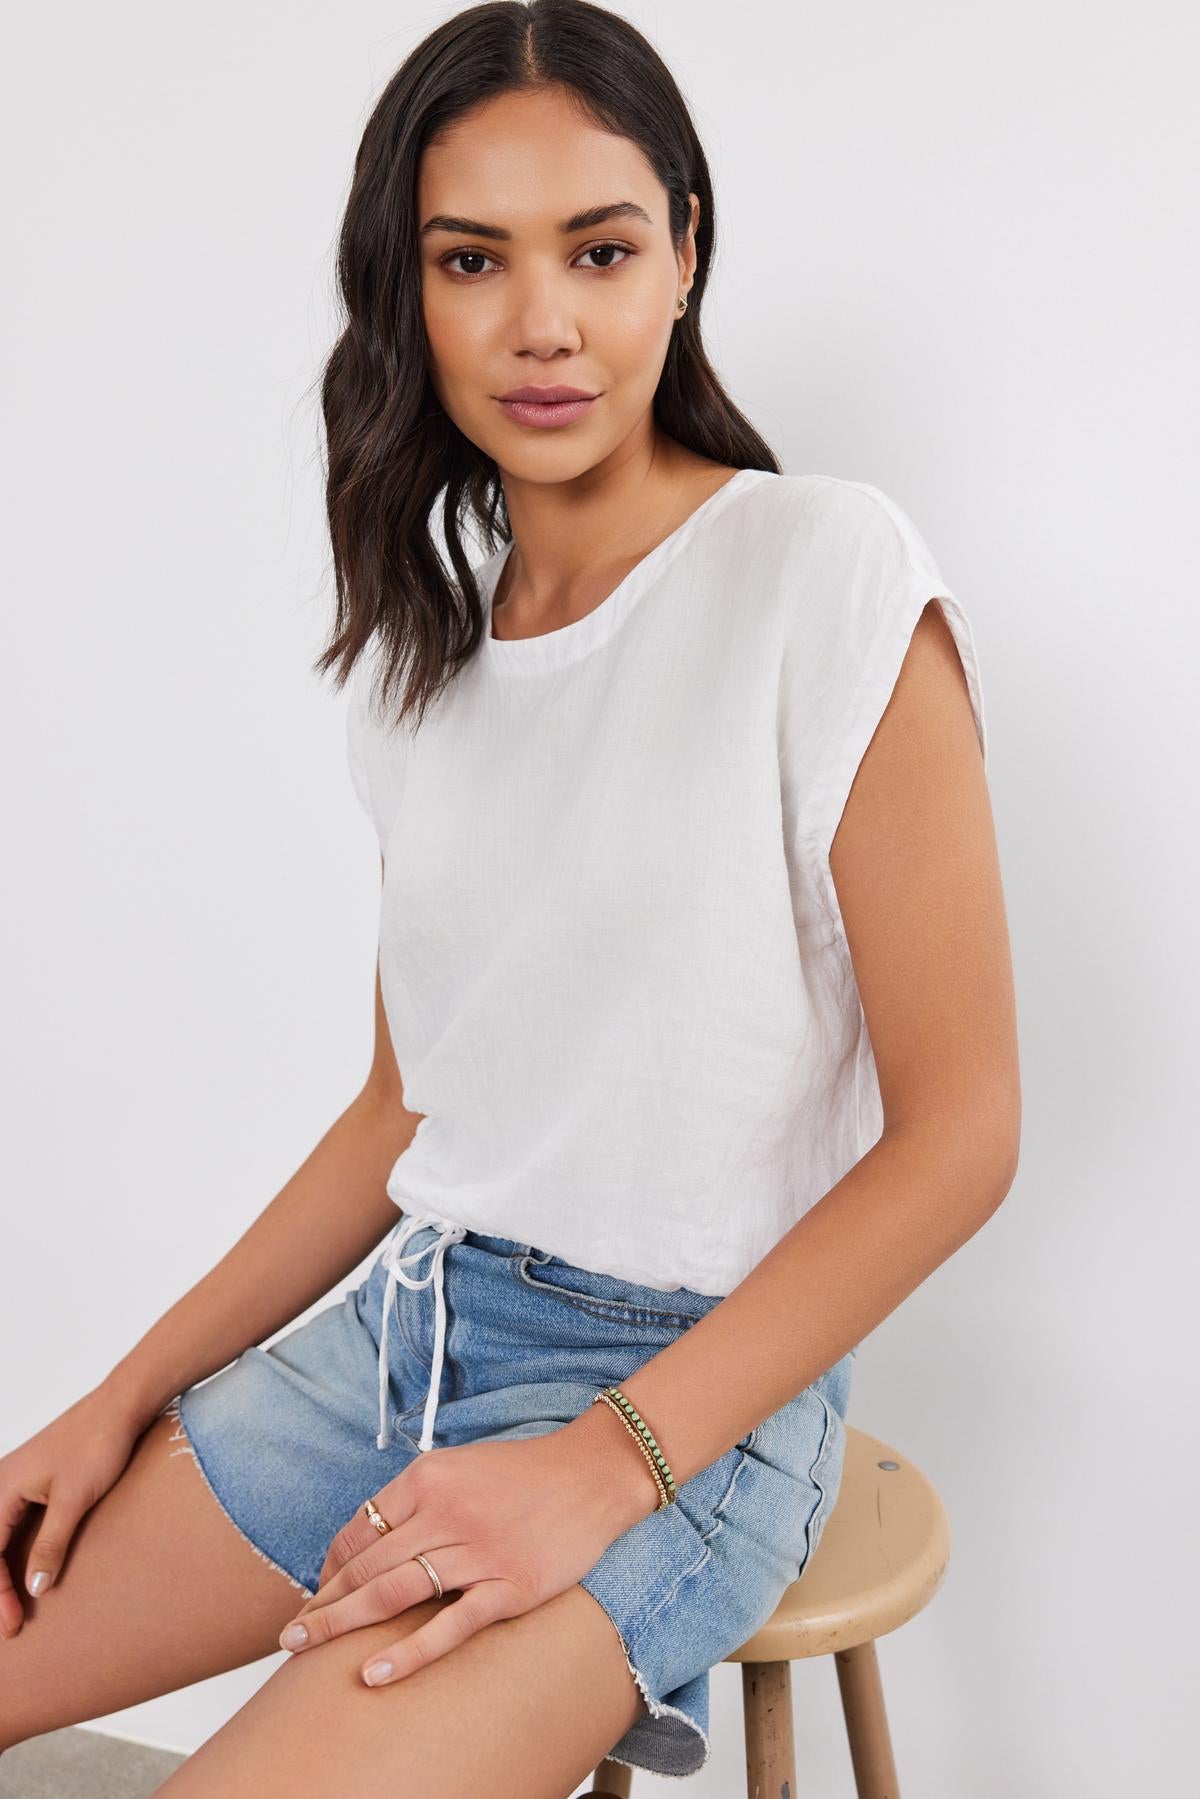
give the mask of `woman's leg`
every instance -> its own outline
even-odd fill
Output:
[[[9,1548],[9,1565],[26,1611],[18,1635],[0,1643],[0,1749],[66,1725],[91,1720],[279,1651],[278,1634],[303,1603],[305,1593],[263,1559],[232,1524],[208,1489],[175,1418],[163,1414],[146,1427],[118,1481],[80,1521],[58,1581],[36,1600],[24,1590],[25,1560],[44,1512],[40,1506],[27,1515]]]
[[[372,1654],[400,1641],[461,1595],[420,1602],[392,1619],[361,1627],[288,1658],[237,1712],[155,1791],[163,1799],[326,1799],[348,1793],[359,1799],[564,1799],[605,1757],[645,1710],[612,1623],[590,1593],[577,1584],[519,1617],[493,1622],[432,1663],[380,1688],[367,1687],[359,1670]]]

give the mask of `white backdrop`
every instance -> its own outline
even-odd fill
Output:
[[[880,1649],[901,1780],[924,1799],[1057,1799],[1193,1791],[1190,1581],[1196,1577],[1194,1392],[1196,887],[1194,745],[1187,731],[1197,653],[1197,14],[1181,4],[895,5],[738,7],[668,0],[625,8],[661,48],[690,98],[717,182],[719,257],[704,317],[713,360],[788,469],[874,482],[909,510],[974,622],[988,706],[992,784],[1017,972],[1024,1092],[1022,1167],[997,1217],[875,1333],[860,1353],[850,1418],[913,1456],[945,1495],[955,1536],[951,1568],[935,1601]],[[218,0],[201,15],[126,3],[23,10],[3,77],[5,634],[2,1075],[6,1172],[0,1449],[11,1449],[91,1385],[232,1243],[315,1144],[361,1082],[370,1056],[378,854],[343,763],[342,702],[309,674],[330,614],[314,380],[333,333],[331,252],[362,124],[394,65],[448,9],[347,0],[337,9]],[[111,1716],[103,1728],[182,1749],[198,1746],[278,1664],[275,1659]],[[794,1669],[800,1784],[814,1796],[853,1790],[831,1665]],[[701,1799],[743,1790],[739,1670],[713,1672],[713,1761],[689,1788]]]

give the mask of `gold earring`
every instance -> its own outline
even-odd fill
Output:
[[[679,309],[681,313],[686,311],[688,302],[686,296],[680,296],[677,303]]]

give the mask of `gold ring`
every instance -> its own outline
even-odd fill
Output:
[[[413,1559],[420,1562],[430,1576],[434,1584],[436,1597],[441,1598],[443,1594],[443,1589],[439,1578],[429,1561],[423,1554],[416,1554]]]
[[[386,1534],[391,1528],[376,1507],[372,1499],[367,1497],[363,1508],[365,1513],[380,1534]]]

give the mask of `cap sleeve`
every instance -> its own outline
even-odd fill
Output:
[[[346,710],[346,742],[347,760],[354,789],[362,806],[374,824],[374,818],[367,776],[363,739],[363,723],[361,699],[353,674],[349,686],[349,695]]]
[[[937,600],[960,656],[985,769],[988,751],[983,692],[971,620],[941,574],[924,539],[902,508],[875,486],[821,477],[804,518],[796,565],[800,587],[788,621],[780,700],[781,779],[792,847],[836,909],[828,865],[829,853],[858,769],[893,692],[917,623],[928,601]]]
[[[386,853],[387,841],[399,802],[403,777],[403,733],[386,725],[375,707],[372,684],[373,660],[365,651],[356,663],[346,684],[345,742],[347,762],[354,790],[374,827],[382,851]]]

